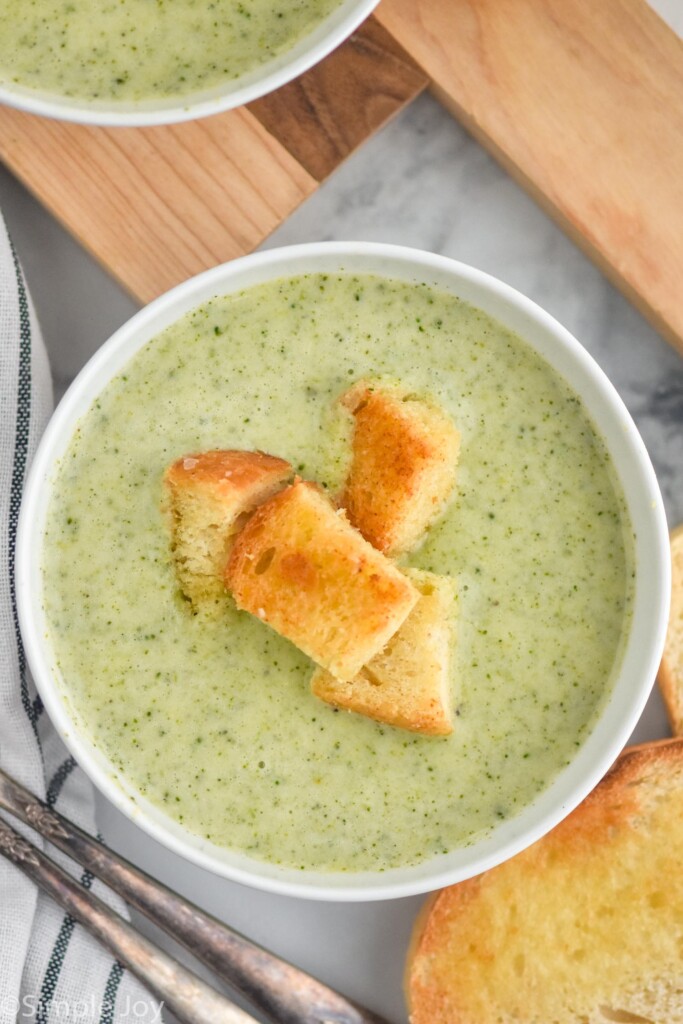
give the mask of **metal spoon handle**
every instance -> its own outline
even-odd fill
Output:
[[[242,1011],[196,976],[135,931],[132,926],[76,881],[0,818],[0,853],[12,862],[100,941],[118,960],[132,971],[161,1003],[185,1024],[205,1024],[209,1021],[219,1024],[257,1024],[254,1018]]]
[[[25,822],[115,890],[130,904],[160,927],[245,997],[274,1024],[389,1024],[385,1019],[357,1005],[302,971],[247,939],[135,867],[53,810],[5,773],[0,770],[0,806]]]

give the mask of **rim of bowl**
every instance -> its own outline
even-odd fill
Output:
[[[273,893],[324,900],[367,901],[415,895],[469,878],[511,857],[544,835],[582,801],[608,770],[627,741],[646,703],[659,664],[667,623],[670,586],[670,562],[668,532],[661,494],[645,446],[621,398],[593,358],[566,329],[533,301],[492,276],[444,256],[394,245],[360,242],[321,242],[267,250],[213,268],[177,286],[134,315],[88,361],[57,407],[39,445],[28,476],[18,525],[16,574],[18,611],[28,662],[46,710],[67,747],[101,792],[122,812],[168,849],[217,875]],[[372,273],[443,288],[478,306],[516,332],[551,365],[578,395],[611,454],[613,467],[623,489],[634,534],[636,580],[633,613],[620,668],[602,710],[572,760],[531,803],[480,839],[414,866],[359,873],[329,873],[283,868],[216,846],[193,835],[144,798],[119,775],[78,724],[50,650],[41,597],[41,563],[45,517],[53,474],[76,426],[101,389],[145,343],[184,314],[214,296],[230,294],[268,280],[309,272]]]
[[[249,103],[283,86],[308,70],[327,56],[345,41],[373,11],[380,0],[343,0],[340,6],[293,45],[264,64],[236,78],[208,89],[182,97],[111,103],[75,99],[0,81],[0,103],[40,116],[87,125],[111,127],[142,127],[177,123],[211,116]]]

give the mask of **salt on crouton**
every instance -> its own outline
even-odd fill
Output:
[[[453,580],[430,573],[413,569],[404,571],[422,595],[401,627],[383,650],[377,655],[349,682],[341,682],[322,668],[315,671],[311,684],[314,695],[334,706],[365,715],[390,725],[433,736],[446,735],[452,732],[451,707],[450,661],[453,621],[456,597]]]
[[[270,497],[293,477],[292,467],[284,460],[259,452],[232,450],[214,450],[180,458],[167,468],[164,478],[171,512],[172,547],[178,579],[182,590],[195,609],[216,607],[225,591],[224,574],[230,547],[246,516],[260,503]]]
[[[400,389],[361,380],[341,398],[342,404],[354,415],[355,423],[351,469],[339,503],[346,509],[350,521],[378,549],[389,555],[397,555],[414,547],[426,529],[441,513],[454,485],[461,436],[443,411]]]
[[[315,485],[299,480],[259,507],[237,537],[228,562],[225,580],[239,607],[254,614],[291,641],[316,662],[342,680],[352,679],[364,664],[381,651],[408,616],[420,596],[416,587],[386,558],[376,550],[356,531]]]

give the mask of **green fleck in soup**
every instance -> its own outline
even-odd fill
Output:
[[[310,275],[273,282],[209,302],[181,319],[144,347],[100,395],[81,423],[59,466],[50,507],[44,549],[44,598],[52,639],[69,699],[82,726],[121,773],[146,797],[195,834],[270,862],[301,868],[349,872],[412,865],[470,842],[529,804],[574,756],[609,694],[630,619],[634,547],[623,499],[606,450],[575,394],[523,341],[483,313],[444,292],[379,277]],[[259,449],[288,459],[301,475],[337,493],[349,464],[351,424],[335,400],[362,376],[392,381],[441,404],[463,435],[456,493],[445,515],[404,563],[455,578],[458,594],[457,636],[452,663],[455,731],[446,738],[427,738],[334,710],[310,695],[311,661],[261,622],[227,602],[218,620],[192,614],[178,592],[161,505],[163,469],[182,454],[215,448]]]

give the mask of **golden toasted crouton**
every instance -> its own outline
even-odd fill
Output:
[[[671,532],[672,582],[671,603],[665,648],[657,679],[667,710],[674,735],[683,735],[683,523]]]
[[[411,613],[381,653],[377,655],[349,682],[341,682],[325,670],[317,669],[312,679],[312,693],[321,699],[340,708],[359,713],[394,726],[430,735],[445,735],[452,732],[451,713],[450,674],[449,669],[452,626],[455,604],[455,589],[451,579],[416,570],[406,570],[406,574],[420,591],[421,597]]]
[[[461,436],[445,413],[423,401],[396,388],[361,381],[342,397],[342,402],[355,417],[352,465],[340,503],[347,511],[349,520],[378,549],[389,555],[397,555],[414,547],[426,529],[441,513],[454,485]]]
[[[228,562],[226,581],[239,606],[260,618],[340,679],[352,679],[363,665],[383,649],[420,598],[417,590],[393,564],[364,540],[315,485],[298,481],[259,507],[238,536]]]
[[[231,543],[242,524],[243,518],[261,502],[270,497],[292,477],[292,468],[286,461],[262,453],[230,450],[217,450],[183,457],[175,461],[166,471],[164,479],[170,500],[173,554],[181,589],[196,608],[211,609],[225,592],[224,574]]]
[[[683,1024],[683,871],[683,739],[651,743],[625,751],[604,779],[575,811],[535,844],[500,865],[432,895],[417,920],[406,968],[406,991],[411,1024],[610,1024],[616,1022],[650,1024]]]

